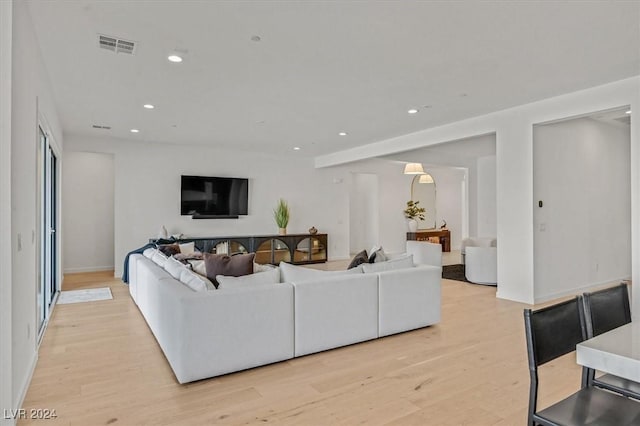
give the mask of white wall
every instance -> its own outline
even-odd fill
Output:
[[[62,220],[65,231],[63,241],[64,273],[114,269],[114,160],[112,154],[107,154],[80,152],[66,152],[62,174],[62,201],[64,208]]]
[[[578,293],[584,289],[631,277],[631,254],[630,145],[629,127],[615,126],[590,119],[582,118],[534,127],[534,244],[535,297],[540,300]],[[543,207],[539,208],[537,204],[538,200],[543,200]]]
[[[316,158],[316,167],[328,167],[373,157],[379,157],[479,135],[496,133],[496,189],[498,256],[498,297],[529,303],[534,303],[533,252],[533,211],[531,207],[533,196],[533,125],[569,117],[575,117],[628,105],[632,107],[631,138],[632,248],[632,279],[635,284],[640,281],[640,120],[635,119],[640,111],[640,77],[635,77],[592,88],[433,128]],[[640,318],[640,291],[634,291],[633,295],[634,317]]]
[[[36,200],[37,189],[36,180],[36,158],[38,114],[45,118],[57,144],[56,150],[61,153],[63,139],[49,82],[36,38],[26,2],[13,2],[12,60],[11,167],[11,203],[13,214],[11,219],[12,275],[11,308],[12,314],[12,388],[13,408],[18,407],[25,393],[37,358],[36,345],[36,279],[37,261],[35,240],[38,214]],[[19,238],[23,246],[18,250]]]
[[[350,233],[349,247],[352,254],[359,252],[364,249],[368,251],[374,246],[378,244],[379,236],[379,215],[380,207],[378,193],[378,176],[374,174],[353,173],[349,199],[350,205],[349,213]]]
[[[477,221],[476,236],[497,236],[497,225],[496,220],[497,216],[496,203],[496,155],[477,158],[476,173],[476,194],[477,204],[476,219]]]
[[[329,258],[349,258],[349,199],[353,172],[375,174],[379,177],[378,198],[380,207],[379,242],[390,252],[404,251],[406,226],[402,211],[407,200],[410,186],[402,172],[402,165],[391,161],[373,160],[320,170],[314,168],[312,159],[297,156],[281,157],[262,154],[220,150],[209,147],[174,145],[66,135],[65,144],[66,154],[73,152],[104,152],[114,154],[115,172],[114,260],[116,277],[121,275],[123,259],[126,253],[145,244],[149,238],[156,237],[161,224],[166,226],[170,234],[183,233],[187,236],[225,236],[278,233],[271,211],[280,197],[287,200],[292,211],[288,233],[305,232],[312,226],[329,235]],[[180,178],[182,174],[244,177],[249,178],[249,215],[234,219],[194,220],[187,216],[180,216]],[[402,193],[398,188],[407,188]]]
[[[8,240],[12,234],[11,221],[11,113],[12,99],[11,95],[12,65],[12,2],[4,1],[0,3],[0,94],[0,159],[0,233],[3,237],[0,246],[0,412],[14,408],[12,365],[12,247]],[[5,419],[2,415],[0,422],[2,426],[13,424],[13,420]]]

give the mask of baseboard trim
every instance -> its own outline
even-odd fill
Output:
[[[96,266],[92,267],[70,268],[65,268],[63,272],[66,274],[67,273],[74,273],[95,272],[100,272],[105,271],[114,270],[114,266],[112,265],[110,266]]]
[[[15,404],[15,407],[22,408],[25,400],[28,389],[32,380],[33,375],[37,364],[38,356],[38,352],[34,351],[30,365],[28,373],[20,391],[18,399]]]

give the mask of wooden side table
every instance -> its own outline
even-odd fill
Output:
[[[450,231],[447,229],[432,229],[430,230],[419,230],[415,232],[407,232],[407,240],[414,241],[430,241],[430,237],[431,238],[437,237],[439,241],[442,246],[442,252],[451,252],[450,239]]]

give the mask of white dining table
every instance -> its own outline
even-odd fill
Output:
[[[633,322],[607,332],[578,344],[576,348],[577,364],[634,381],[640,382],[640,322]]]

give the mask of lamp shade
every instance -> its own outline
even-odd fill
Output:
[[[422,164],[420,163],[407,163],[405,166],[404,170],[404,174],[424,174],[424,170]]]
[[[434,179],[433,178],[430,174],[427,173],[422,175],[419,178],[418,183],[425,183],[423,184],[430,183],[434,183]]]

